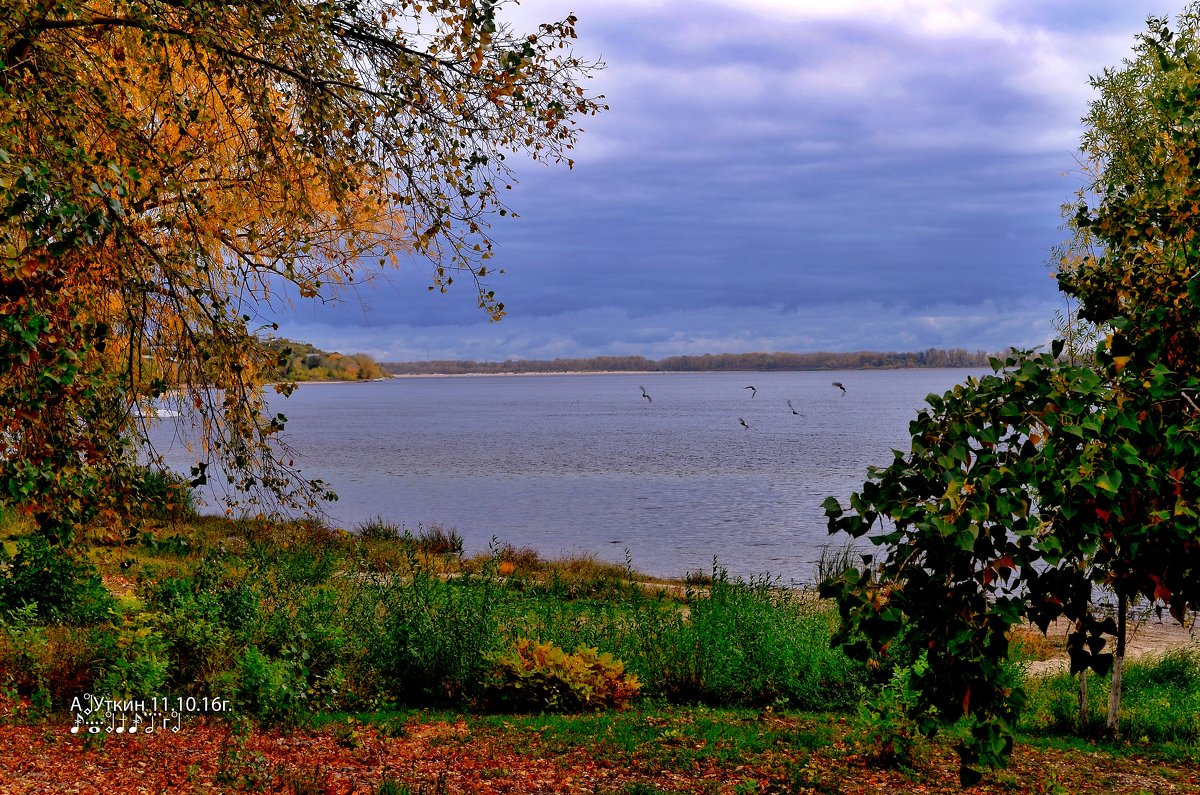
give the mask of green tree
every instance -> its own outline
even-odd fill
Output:
[[[1072,672],[1114,670],[1110,728],[1116,733],[1126,604],[1135,599],[1165,605],[1177,619],[1200,603],[1200,407],[1196,392],[1200,370],[1200,254],[1196,239],[1200,194],[1200,63],[1189,36],[1176,37],[1163,20],[1151,19],[1142,50],[1168,78],[1147,81],[1144,89],[1146,132],[1132,159],[1119,157],[1099,175],[1072,222],[1097,245],[1059,278],[1064,293],[1078,302],[1080,317],[1106,332],[1091,365],[1061,359],[1066,340],[1057,340],[1048,354],[1013,353],[988,376],[933,397],[911,426],[912,445],[885,468],[871,469],[870,478],[844,508],[835,497],[825,501],[831,529],[862,537],[877,527],[881,554],[823,587],[838,600],[843,622],[840,639],[855,654],[885,656],[904,643],[926,652],[928,666],[912,678],[919,695],[913,714],[926,732],[967,715],[973,720],[972,738],[961,747],[963,781],[977,780],[982,768],[1006,762],[1024,694],[1005,662],[1010,628],[1026,619],[1043,628],[1059,617],[1073,622],[1068,648]],[[1117,595],[1117,617],[1097,618],[1093,607],[1099,588]],[[1115,657],[1107,640],[1117,638]]]
[[[0,0],[0,501],[31,511],[49,536],[65,541],[78,526],[129,498],[124,477],[139,441],[138,406],[149,398],[169,399],[191,415],[203,434],[205,460],[220,459],[235,489],[255,511],[306,503],[323,495],[323,485],[298,479],[277,446],[282,416],[267,416],[261,386],[280,362],[260,341],[260,310],[291,283],[305,297],[331,298],[340,287],[413,255],[429,258],[433,289],[445,290],[458,277],[474,285],[481,309],[498,320],[505,308],[486,283],[494,271],[488,223],[509,211],[503,202],[512,154],[565,163],[582,118],[605,107],[581,85],[595,67],[571,55],[575,16],[522,33],[505,26],[497,0],[371,0],[224,2],[209,0]]]

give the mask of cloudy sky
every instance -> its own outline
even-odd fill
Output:
[[[1060,207],[1080,184],[1074,156],[1093,75],[1127,57],[1149,14],[1175,16],[1183,0],[556,0],[525,0],[503,12],[520,29],[574,11],[579,18],[577,54],[608,64],[591,83],[612,109],[585,122],[574,170],[522,163],[510,202],[521,218],[495,220],[496,262],[508,272],[491,283],[510,311],[502,323],[489,323],[467,288],[429,294],[427,271],[416,264],[337,305],[298,306],[282,318],[282,333],[330,349],[367,352],[383,360],[544,358],[614,354],[667,355],[749,351],[904,350],[951,346],[992,351],[1046,342],[1061,301],[1046,265],[1052,245],[1062,239]]]

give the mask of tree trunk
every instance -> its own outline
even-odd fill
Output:
[[[1080,732],[1084,731],[1087,727],[1089,714],[1088,704],[1087,669],[1079,673],[1079,706],[1078,721]]]
[[[1087,668],[1079,673],[1079,694],[1078,727],[1081,732],[1085,731],[1088,723],[1089,713],[1087,678]],[[1077,622],[1076,626],[1079,631],[1083,631],[1083,620]]]
[[[1122,684],[1122,669],[1125,652],[1126,630],[1127,598],[1124,594],[1118,596],[1118,604],[1116,650],[1113,663],[1108,713],[1106,727],[1111,739],[1118,739],[1120,735],[1119,718]]]

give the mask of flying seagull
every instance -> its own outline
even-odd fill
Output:
[[[750,426],[749,426],[743,418],[739,418],[739,422],[744,428],[749,429]]]
[[[840,389],[843,395],[846,393],[846,389],[841,382],[832,382],[832,385]]]
[[[744,389],[748,389],[752,391],[751,397],[754,398],[756,395],[756,388],[751,385],[749,386],[744,387]]]
[[[641,392],[643,397],[646,398],[649,403],[652,403],[652,398],[647,393],[644,386],[640,386]]]
[[[786,402],[793,415],[804,416],[797,411],[795,409],[790,398]]]

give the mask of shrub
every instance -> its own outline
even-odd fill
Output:
[[[51,703],[66,704],[74,697],[92,689],[97,665],[97,637],[111,631],[110,627],[86,628],[67,626],[46,626],[40,623],[34,605],[28,604],[22,608],[0,615],[0,688],[10,696],[29,695],[33,705],[40,704],[48,708]]]
[[[332,550],[305,546],[292,548],[259,550],[261,568],[265,569],[270,555],[269,563],[280,582],[304,586],[312,586],[321,584],[331,577],[336,567],[337,559]]]
[[[498,562],[512,564],[514,568],[526,571],[537,571],[544,567],[547,563],[536,549],[525,547],[518,548],[509,543],[505,543],[494,550],[493,556]]]
[[[922,675],[928,668],[925,656],[921,655],[912,665],[894,668],[890,681],[874,695],[859,704],[857,725],[868,756],[881,765],[910,770],[919,766],[929,754],[929,744],[911,715],[918,703],[919,696],[912,686],[913,675]]]
[[[231,648],[232,634],[220,619],[220,604],[215,594],[200,592],[177,600],[166,610],[158,616],[158,629],[164,640],[171,663],[170,672],[173,685],[182,691],[196,693],[203,692],[205,683],[217,672],[227,666],[232,658]]]
[[[91,564],[62,548],[51,544],[42,534],[36,533],[18,539],[16,554],[10,560],[0,546],[0,565],[8,564],[0,581],[0,607],[12,610],[28,602],[36,606],[36,614],[41,620],[81,624],[97,623],[111,617],[115,601],[104,586],[99,575]]]
[[[594,553],[573,556],[543,564],[548,571],[545,587],[552,596],[566,600],[586,598],[623,598],[635,593],[641,594],[641,586],[636,583],[636,576],[628,563],[624,565],[600,560]]]
[[[519,639],[507,653],[493,657],[489,688],[494,699],[507,706],[555,711],[573,711],[583,709],[624,708],[638,693],[641,686],[636,676],[625,672],[623,663],[593,647],[579,646],[572,655],[552,644],[540,644],[528,639]]]
[[[100,694],[121,699],[156,695],[161,693],[167,678],[168,664],[167,642],[154,626],[158,616],[151,613],[144,613],[125,619],[113,638],[110,653],[114,656],[107,665],[96,686]]]
[[[232,692],[234,704],[240,713],[258,718],[265,724],[287,728],[298,726],[307,715],[306,672],[301,659],[270,659],[255,646],[250,646],[237,656],[234,670],[224,675],[226,692]]]
[[[28,693],[45,686],[52,656],[52,648],[47,629],[39,624],[36,605],[29,603],[0,615],[0,676],[5,686],[14,686],[21,692]]]

